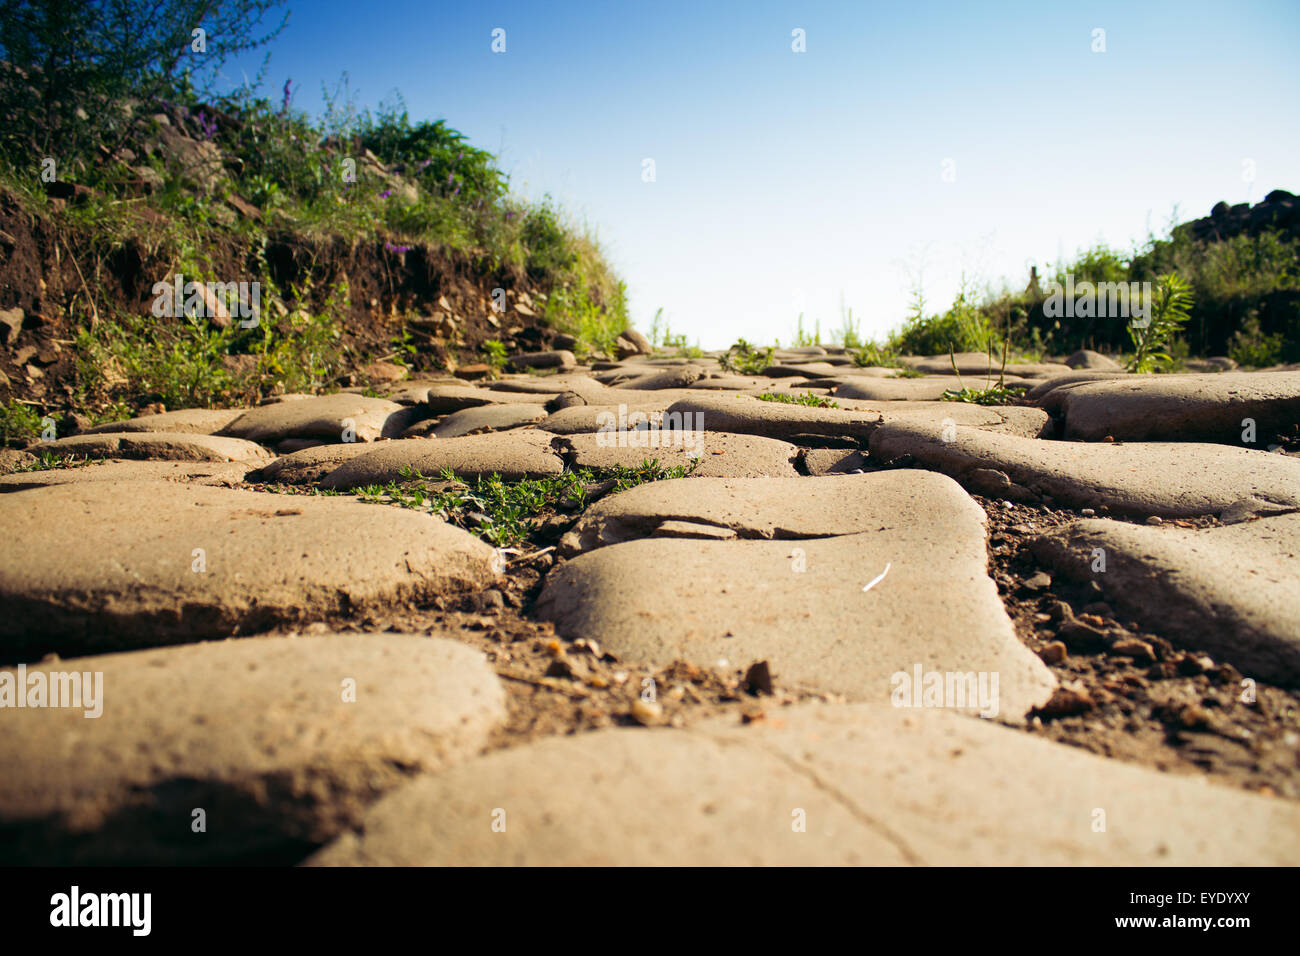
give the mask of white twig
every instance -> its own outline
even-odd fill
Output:
[[[867,592],[882,581],[888,573],[892,565],[892,563],[887,562],[885,568],[880,575],[873,579],[862,588],[863,592]]]

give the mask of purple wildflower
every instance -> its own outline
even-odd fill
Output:
[[[384,191],[379,194],[379,198],[384,199],[390,198],[393,194],[393,190],[389,189]]]
[[[289,108],[291,99],[291,90],[292,78],[287,79],[283,89],[282,112],[287,112]]]

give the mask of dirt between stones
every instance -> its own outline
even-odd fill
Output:
[[[990,571],[1020,639],[1047,663],[1061,684],[1060,691],[1019,730],[1122,760],[1170,772],[1209,776],[1217,782],[1268,795],[1300,800],[1300,692],[1255,681],[1253,700],[1247,701],[1240,672],[1203,654],[1181,650],[1118,616],[1091,586],[1053,580],[1038,564],[1026,545],[1033,537],[1080,517],[1079,512],[974,496],[988,516]],[[487,750],[513,747],[548,735],[571,734],[612,726],[659,725],[682,727],[707,718],[728,715],[737,722],[778,721],[783,707],[810,700],[843,702],[838,696],[785,685],[775,664],[768,683],[750,668],[758,661],[726,660],[707,668],[679,661],[658,670],[619,660],[589,640],[560,638],[550,624],[527,616],[555,555],[547,551],[517,558],[507,567],[501,588],[479,593],[460,607],[408,606],[383,614],[326,621],[308,626],[301,633],[335,631],[445,633],[483,651],[507,687],[509,720],[493,734]],[[1214,526],[1217,518],[1172,521],[1189,528]],[[565,529],[553,524],[539,546],[544,548]]]

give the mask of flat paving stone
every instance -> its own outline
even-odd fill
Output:
[[[1276,434],[1287,430],[1300,421],[1300,373],[1248,373],[1226,372],[1211,374],[1131,376],[1121,381],[1091,383],[1070,388],[1061,405],[1065,438],[1097,442],[1108,436],[1120,441],[1185,441],[1243,445],[1244,419],[1254,419],[1258,447],[1266,447]]]
[[[272,459],[272,453],[255,442],[239,438],[210,435],[199,433],[129,432],[76,435],[32,446],[39,452],[62,456],[70,455],[82,458],[206,462],[242,462],[253,463]]]
[[[246,481],[288,484],[313,484],[345,462],[375,450],[375,444],[356,442],[351,443],[319,445],[275,458],[272,462],[247,475]]]
[[[343,835],[308,860],[311,866],[365,865],[486,866],[880,865],[1011,866],[1294,865],[1300,861],[1300,808],[1293,803],[1145,769],[956,714],[872,705],[802,705],[773,712],[746,726],[715,719],[684,730],[609,729],[496,752],[433,775],[425,775],[384,797],[365,815],[363,829]]]
[[[138,417],[120,421],[104,423],[84,430],[82,434],[120,433],[127,432],[157,432],[180,433],[215,434],[246,411],[245,409],[182,409],[175,411]]]
[[[497,390],[461,385],[446,385],[429,388],[421,403],[429,415],[445,415],[466,409],[497,404],[510,404],[517,403],[529,405],[545,404],[559,397],[560,391],[555,390],[541,393]]]
[[[494,582],[491,547],[469,534],[431,516],[346,499],[278,495],[159,481],[63,485],[0,495],[0,521],[10,534],[0,553],[0,601],[8,610],[0,619],[0,661],[29,660],[51,651],[66,655],[195,641],[412,601],[459,595]]]
[[[1056,681],[1037,657],[1019,642],[987,571],[984,512],[950,479],[930,473],[786,479],[684,479],[643,485],[597,503],[571,534],[581,544],[596,548],[550,570],[533,611],[566,636],[591,638],[621,659],[661,666],[680,658],[705,667],[723,659],[739,666],[767,659],[779,683],[846,695],[852,699],[888,701],[891,674],[920,665],[927,671],[997,673],[999,713],[1012,721],[1049,697]],[[666,519],[733,529],[742,538],[794,538],[718,542],[674,539],[626,540],[650,534]]]
[[[1047,441],[957,427],[947,431],[927,424],[899,422],[880,425],[870,440],[870,458],[882,462],[910,454],[919,464],[948,474],[976,493],[1033,504],[1049,497],[1057,504],[1072,507],[1109,507],[1114,514],[1141,518],[1216,515],[1244,499],[1274,507],[1300,507],[1300,459],[1220,445],[1166,442],[1122,443],[1090,443]]]
[[[1095,351],[1087,349],[1080,349],[1071,354],[1063,363],[1073,369],[1122,370],[1122,365],[1109,357]]]
[[[231,487],[241,483],[249,472],[249,465],[244,463],[110,460],[105,459],[69,468],[58,468],[0,476],[0,492],[11,492],[57,485],[73,485],[91,482],[156,481],[171,481],[190,484]]]
[[[1097,582],[1110,605],[1178,646],[1210,653],[1214,659],[1229,662],[1244,674],[1288,686],[1300,686],[1300,514],[1289,513],[1226,526],[1203,529],[1140,526],[1101,519],[1082,520],[1033,542],[1034,553],[1058,571],[1079,580]]]
[[[516,403],[467,409],[447,415],[429,433],[438,438],[451,438],[483,432],[507,430],[524,425],[536,423],[547,417],[548,413],[543,405]]]
[[[952,376],[929,378],[876,379],[865,378],[838,385],[832,393],[833,397],[872,401],[939,401],[947,390],[959,388]],[[962,385],[974,389],[985,389],[998,385],[997,375],[990,379],[982,377],[970,379],[963,376]],[[1024,384],[1027,380],[1017,379],[1007,376],[1002,381],[1004,385]]]
[[[713,431],[753,434],[800,443],[816,444],[825,439],[856,442],[864,442],[880,423],[897,419],[930,421],[938,424],[951,423],[1005,431],[1015,434],[1038,435],[1048,426],[1049,416],[1040,409],[1016,406],[982,406],[958,402],[920,402],[898,401],[862,402],[845,399],[838,409],[794,405],[761,400],[747,395],[704,394],[671,404],[665,413],[671,415],[691,415],[692,427]]]
[[[662,467],[693,467],[692,477],[798,477],[793,462],[798,452],[796,446],[776,440],[755,436],[713,432],[639,430],[614,433],[576,434],[561,439],[558,448],[574,466],[601,469],[620,467],[638,468],[644,460],[656,459]]]
[[[221,429],[220,434],[271,444],[290,438],[315,439],[335,443],[345,443],[345,433],[353,436],[350,440],[368,442],[383,437],[394,437],[408,424],[406,411],[398,403],[351,393],[342,392],[333,394],[271,404],[249,410]]]
[[[953,375],[953,360],[960,375],[996,375],[1001,367],[1000,354],[991,360],[986,353],[963,352],[953,356],[945,355],[922,357],[904,357],[904,361],[916,370],[929,374]],[[1023,378],[1042,378],[1071,371],[1070,366],[1060,363],[1010,363],[1005,368],[1006,374]]]
[[[54,688],[58,674],[76,673],[95,701],[82,697],[79,707],[6,709],[0,744],[0,821],[7,835],[0,857],[5,863],[147,864],[233,861],[292,862],[360,820],[367,805],[417,772],[439,770],[476,754],[505,716],[505,694],[482,654],[456,641],[387,633],[302,637],[259,637],[26,666],[24,694],[37,682]],[[196,807],[205,812],[206,833],[192,830]],[[10,668],[0,674],[16,686],[19,674]]]
[[[436,479],[444,469],[451,468],[460,479],[497,474],[504,480],[552,477],[563,473],[564,462],[552,448],[553,434],[536,429],[519,428],[503,432],[443,439],[436,438],[410,439],[378,444],[370,452],[350,459],[325,476],[320,483],[322,488],[342,490],[403,480],[403,469],[414,469],[427,478]]]
[[[647,371],[643,369],[620,369],[594,376],[601,384],[637,391],[688,387],[699,379],[703,373],[699,367],[691,365],[682,365],[673,367]]]

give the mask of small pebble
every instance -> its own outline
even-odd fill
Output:
[[[1158,516],[1151,516],[1146,519],[1146,525],[1159,525],[1163,523],[1163,519]]]
[[[1048,644],[1038,651],[1038,655],[1045,664],[1056,664],[1060,663],[1066,659],[1068,655],[1066,646],[1061,641],[1055,641]]]
[[[1084,516],[1096,516],[1096,510],[1092,508],[1085,508],[1081,510],[1080,514]]]
[[[630,713],[632,717],[640,723],[646,726],[652,726],[662,722],[663,710],[659,703],[638,698],[633,702]]]

